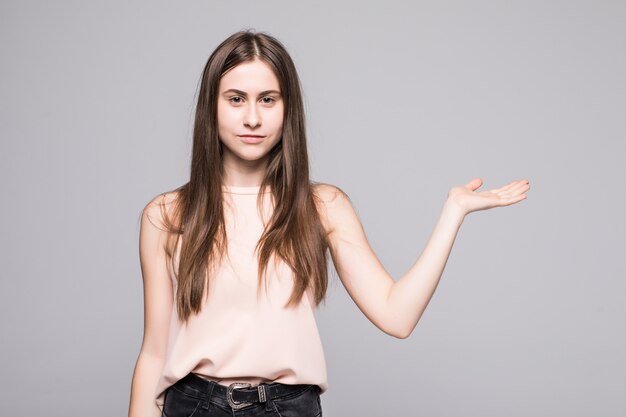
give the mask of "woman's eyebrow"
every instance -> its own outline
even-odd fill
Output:
[[[243,91],[236,89],[229,89],[225,91],[224,90],[224,94],[231,92],[233,92],[240,95],[245,96],[247,97],[247,93]],[[260,92],[259,96],[260,95],[265,95],[273,93],[279,95],[281,94],[280,91],[274,90],[267,90]]]

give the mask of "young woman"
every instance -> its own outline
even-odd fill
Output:
[[[389,335],[404,339],[411,334],[434,293],[464,216],[474,211],[515,204],[525,198],[530,185],[527,180],[514,181],[498,189],[477,192],[483,181],[477,178],[464,185],[451,188],[436,227],[421,254],[407,274],[396,282],[386,271],[371,248],[350,199],[338,186],[310,181],[303,104],[299,80],[294,64],[283,45],[269,34],[243,31],[231,35],[211,54],[203,72],[195,118],[190,180],[179,188],[156,196],[144,208],[141,219],[140,258],[144,287],[144,335],[131,386],[130,417],[280,416],[321,417],[320,395],[328,388],[324,357],[313,310],[326,298],[328,253],[351,298],[373,324]]]

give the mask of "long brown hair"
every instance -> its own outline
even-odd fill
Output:
[[[195,115],[190,181],[174,190],[176,198],[169,203],[161,205],[163,224],[168,232],[167,252],[174,272],[174,255],[179,239],[183,235],[178,262],[176,301],[178,316],[186,323],[190,315],[201,310],[203,293],[207,290],[212,268],[220,261],[227,248],[223,207],[222,184],[223,171],[222,144],[218,137],[217,118],[217,103],[219,84],[222,75],[240,63],[260,59],[270,66],[278,79],[284,102],[282,137],[270,151],[267,170],[261,185],[261,191],[270,186],[274,210],[256,247],[259,261],[258,283],[260,288],[269,260],[274,256],[281,258],[294,272],[293,291],[285,307],[297,305],[308,288],[313,286],[315,306],[325,299],[328,282],[327,271],[327,256],[329,244],[318,210],[319,198],[313,191],[314,182],[310,181],[305,124],[305,116],[300,81],[294,64],[284,46],[275,37],[250,29],[234,33],[222,42],[210,56],[203,71]],[[263,193],[259,193],[256,206],[260,207]],[[172,203],[170,213],[164,207]]]

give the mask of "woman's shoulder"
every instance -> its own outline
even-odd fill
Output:
[[[322,182],[312,182],[311,187],[313,191],[315,197],[326,204],[332,203],[332,202],[342,198],[349,198],[346,192],[336,185],[328,183]]]
[[[342,221],[347,208],[352,208],[351,201],[347,193],[339,187],[333,184],[316,182],[312,184],[312,188],[315,202],[323,225],[328,235],[335,230],[338,222]]]
[[[179,196],[179,190],[175,190],[171,191],[167,191],[151,197],[150,199],[144,207],[142,213],[145,218],[156,227],[162,230],[165,229],[166,218],[171,218],[172,214],[172,210]]]

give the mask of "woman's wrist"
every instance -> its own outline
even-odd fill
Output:
[[[466,215],[468,214],[466,210],[459,206],[457,202],[450,197],[448,197],[445,202],[443,208],[443,214],[447,217],[449,217],[461,223],[462,223]]]

